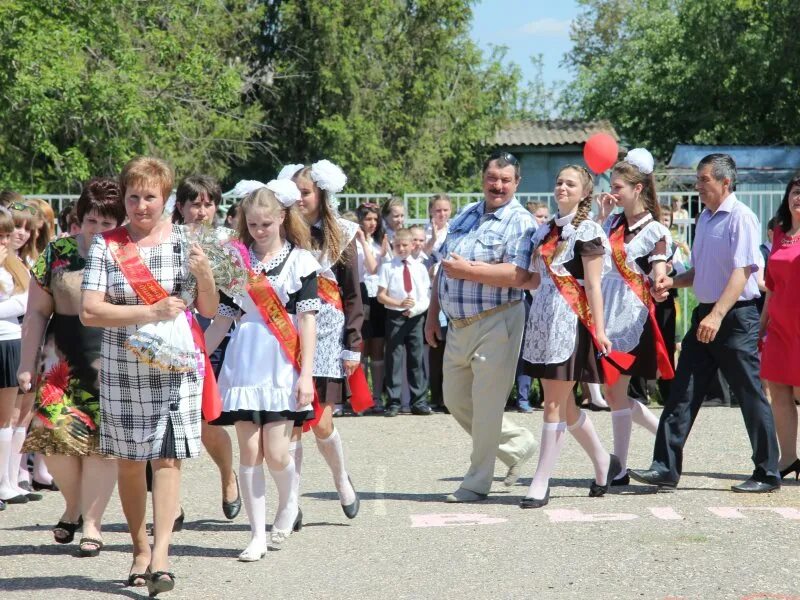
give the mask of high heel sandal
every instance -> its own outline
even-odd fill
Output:
[[[800,459],[797,459],[784,469],[780,470],[780,475],[782,479],[786,478],[790,473],[794,472],[796,476],[796,480],[800,480]]]
[[[164,571],[156,571],[151,574],[147,582],[149,597],[155,597],[160,593],[173,590],[175,586],[175,576],[173,573]],[[166,576],[168,579],[161,579]]]
[[[70,544],[74,539],[75,533],[83,524],[82,516],[81,515],[76,523],[71,523],[63,521],[59,521],[52,531],[54,536],[54,542],[61,544]],[[61,532],[62,531],[67,534],[63,536],[56,535],[56,532]]]
[[[142,587],[146,586],[150,576],[151,571],[148,566],[144,573],[129,573],[126,583],[128,587]],[[141,580],[141,583],[137,584],[137,580]]]

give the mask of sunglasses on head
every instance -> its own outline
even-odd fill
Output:
[[[488,160],[492,161],[495,160],[501,160],[513,166],[519,166],[519,160],[512,154],[508,152],[504,151],[496,151],[490,155]]]
[[[13,210],[21,212],[26,211],[35,216],[37,214],[37,210],[35,207],[22,203],[16,202],[11,204],[9,208]]]

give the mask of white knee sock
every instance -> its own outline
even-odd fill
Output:
[[[43,455],[39,453],[34,454],[33,478],[38,482],[48,485],[52,484],[53,479],[47,468]]]
[[[265,476],[262,464],[254,466],[239,465],[239,474],[240,490],[250,524],[252,538],[266,545],[266,517],[265,494]]]
[[[342,445],[338,430],[334,429],[333,433],[328,438],[324,440],[316,438],[318,449],[325,459],[330,469],[334,479],[334,483],[340,498],[340,503],[345,506],[352,504],[356,498],[355,492],[349,481],[348,476],[346,471]]]
[[[628,456],[632,424],[631,409],[623,409],[611,412],[612,422],[614,455],[619,458],[622,468],[620,473],[617,477],[618,480],[626,475],[627,456]]]
[[[28,466],[29,452],[20,454],[18,482],[24,482],[31,483],[30,478],[30,471],[28,470]]]
[[[629,398],[631,406],[632,421],[638,425],[643,427],[655,435],[658,428],[659,421],[652,411],[639,401]]]
[[[593,383],[585,384],[588,388],[590,394],[591,402],[593,405],[603,409],[608,408],[608,405],[602,394],[602,390],[600,384]]]
[[[291,532],[294,521],[297,515],[298,507],[297,497],[294,493],[295,473],[295,464],[291,459],[288,464],[283,470],[275,471],[270,468],[270,473],[276,485],[278,492],[278,504],[273,525],[272,531]]]
[[[8,472],[10,484],[18,490],[22,495],[28,492],[19,487],[20,475],[21,450],[27,434],[27,428],[23,427],[15,427],[13,431],[11,446],[11,454],[8,465]],[[27,470],[27,463],[25,469]]]
[[[384,360],[374,360],[370,359],[370,370],[372,381],[372,396],[377,406],[380,405],[380,401],[382,397],[384,378]]]
[[[12,497],[17,496],[19,492],[11,485],[8,477],[8,473],[10,462],[13,431],[12,427],[0,428],[0,499],[8,499]],[[16,471],[18,468],[18,460],[14,467]]]
[[[301,479],[301,475],[303,456],[303,448],[302,441],[300,440],[294,442],[290,442],[289,447],[289,454],[294,463],[294,473],[293,492],[297,498],[298,506],[300,496],[299,492]]]
[[[549,480],[557,462],[565,438],[566,422],[554,423],[544,422],[542,426],[540,449],[537,467],[530,486],[526,495],[529,498],[543,499],[549,485]]]
[[[586,412],[582,410],[579,419],[572,425],[568,426],[568,430],[579,443],[587,454],[591,459],[595,470],[595,482],[600,485],[605,485],[605,481],[608,474],[610,456],[604,449],[591,420],[587,416]]]

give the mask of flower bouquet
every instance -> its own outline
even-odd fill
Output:
[[[187,310],[173,319],[145,324],[126,340],[126,346],[138,359],[154,368],[167,372],[203,371],[204,359],[201,351],[194,342],[190,323],[193,315]],[[198,243],[208,258],[216,287],[232,297],[243,295],[246,291],[248,271],[241,254],[235,247],[235,232],[225,228],[215,228],[200,224],[181,226],[184,254],[188,256],[190,245]],[[181,296],[188,306],[194,302],[197,283],[193,275],[189,274]]]

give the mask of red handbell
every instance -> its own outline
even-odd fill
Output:
[[[354,412],[360,413],[374,406],[374,402],[372,396],[366,377],[360,364],[348,379],[351,394],[350,401],[351,406]]]

